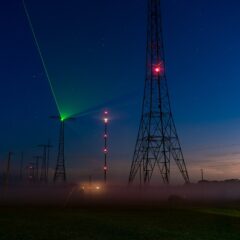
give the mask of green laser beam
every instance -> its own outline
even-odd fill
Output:
[[[40,64],[50,86],[50,91],[62,120],[74,116],[76,117],[95,113],[92,111],[99,111],[99,109],[108,105],[114,106],[120,102],[128,102],[124,96],[131,95],[134,88],[132,84],[129,85],[128,76],[124,74],[129,70],[128,64],[120,64],[128,52],[121,49],[115,48],[115,45],[109,45],[106,49],[98,48],[98,44],[90,37],[89,33],[84,24],[84,10],[79,16],[79,1],[69,4],[68,1],[58,1],[60,7],[55,13],[54,17],[52,17],[53,5],[44,1],[22,0],[24,17],[26,18],[26,24],[31,35],[34,46],[41,62]],[[102,28],[94,25],[94,21],[91,26],[98,37],[102,34]],[[114,52],[118,57],[116,62],[109,57],[110,52]],[[88,51],[87,45],[96,47],[96,51]],[[130,72],[131,78],[135,76],[135,69]],[[64,17],[66,6],[68,9],[68,16]],[[103,24],[109,18],[107,17],[100,20]],[[94,14],[90,17],[96,18],[100,18]],[[115,41],[115,36],[113,39],[108,41]],[[44,10],[44,14],[39,10]],[[129,61],[133,64],[133,59]],[[116,19],[116,25],[119,20]],[[116,72],[121,73],[116,75]]]
[[[59,105],[54,91],[53,88],[48,71],[42,54],[41,49],[38,42],[34,29],[30,16],[30,15],[26,6],[25,0],[22,0],[24,9],[29,25],[32,32],[33,37],[39,54],[43,67],[49,83],[51,90],[52,93],[58,110],[60,115],[61,115],[61,113]]]

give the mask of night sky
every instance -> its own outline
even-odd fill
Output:
[[[9,150],[14,151],[13,168],[17,172],[21,151],[25,153],[25,164],[32,160],[32,156],[42,152],[36,146],[50,140],[54,146],[51,156],[51,168],[55,167],[59,123],[48,118],[59,113],[64,117],[79,116],[75,121],[66,124],[66,151],[67,171],[69,178],[81,180],[91,175],[96,179],[101,179],[103,160],[103,126],[101,115],[104,109],[108,109],[111,115],[110,128],[110,176],[113,180],[126,182],[130,167],[140,119],[145,71],[145,65],[147,0],[123,0],[119,1],[101,0],[84,1],[74,0],[66,1],[26,0],[26,4],[50,79],[47,78],[22,2],[18,0],[1,1],[0,16],[0,55],[0,74],[1,80],[0,97],[1,111],[0,126],[1,130],[0,165],[3,168]],[[205,170],[205,178],[210,179],[240,178],[240,110],[238,106],[240,82],[240,18],[239,14],[240,2],[235,0],[162,0],[164,40],[166,59],[166,71],[174,117],[190,176],[193,181],[199,180],[201,167]],[[172,167],[172,182],[183,182],[173,162]]]

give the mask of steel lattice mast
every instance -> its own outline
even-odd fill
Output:
[[[105,111],[104,114],[104,120],[103,118],[104,122],[104,168],[103,166],[104,174],[104,182],[107,183],[107,173],[108,167],[107,163],[108,149],[108,124],[109,120],[108,115],[108,111]]]
[[[52,146],[48,144],[42,144],[37,146],[41,147],[43,149],[42,162],[41,168],[40,181],[43,182],[47,183],[48,181],[48,161],[49,161],[48,157],[48,153],[50,150],[50,149]]]
[[[147,183],[151,180],[155,167],[159,168],[164,183],[169,183],[170,177],[170,162],[172,158],[176,163],[186,183],[190,182],[179,140],[173,118],[170,105],[168,89],[165,72],[165,63],[163,41],[161,11],[160,0],[148,0],[148,18],[147,41],[146,77],[145,82],[144,96],[142,108],[142,113],[138,135],[129,177],[129,183],[133,182],[137,174],[139,174],[140,182]]]
[[[57,180],[64,182],[66,181],[66,172],[65,163],[64,140],[64,131],[65,123],[64,121],[60,121],[60,126],[59,141],[58,154],[56,167],[54,175],[54,182],[59,181]]]
[[[74,118],[70,118],[64,119],[59,116],[54,116],[50,118],[61,120],[60,121],[60,126],[59,139],[58,154],[57,158],[57,162],[54,175],[53,181],[55,182],[59,181],[60,182],[66,182],[66,177],[65,158],[65,143],[64,145],[65,139],[65,122],[70,120],[74,120]]]

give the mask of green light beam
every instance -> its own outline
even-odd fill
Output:
[[[44,70],[46,75],[49,82],[50,87],[58,110],[58,111],[61,116],[61,113],[59,105],[54,91],[53,88],[48,71],[42,54],[41,49],[38,42],[33,26],[30,16],[25,3],[25,0],[22,0],[24,9],[29,25],[32,32],[33,37],[39,54]],[[62,118],[64,118],[63,116]]]

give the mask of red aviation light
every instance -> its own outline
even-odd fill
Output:
[[[164,67],[162,62],[153,66],[153,72],[157,75],[159,75],[163,73],[164,71]]]
[[[105,154],[106,152],[107,154],[107,148],[106,148],[103,150]]]
[[[160,67],[155,67],[154,71],[156,72],[154,73],[160,73],[161,70]]]
[[[104,168],[104,171],[107,171],[107,166],[104,166],[103,170]]]

